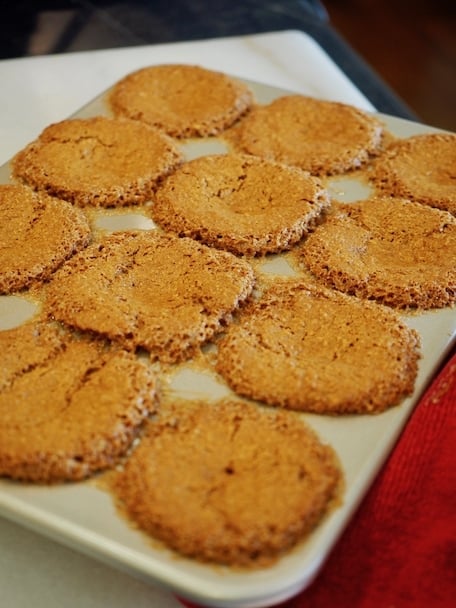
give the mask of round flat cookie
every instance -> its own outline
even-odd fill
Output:
[[[143,122],[161,129],[173,137],[182,138],[216,135],[231,125],[250,108],[253,102],[253,96],[247,85],[225,74],[194,65],[170,64],[146,67],[131,73],[115,84],[109,98],[109,104],[115,115],[123,116]]]
[[[91,235],[89,223],[84,214],[67,203],[50,197],[45,194],[37,194],[25,186],[19,185],[1,184],[0,189],[0,294],[12,293],[31,286],[34,282],[46,280],[64,261],[90,243]]]
[[[300,95],[287,95],[279,98],[267,105],[255,107],[227,137],[235,150],[298,167],[316,175],[326,175],[339,174],[360,167],[379,151],[384,127],[374,116],[347,104],[320,100]]]
[[[212,246],[243,255],[255,255],[277,252],[289,249],[313,227],[322,213],[330,204],[329,197],[319,181],[298,169],[251,156],[230,154],[200,157],[181,166],[173,175],[169,176],[158,190],[150,212],[154,220],[164,228],[183,236],[188,236]]]
[[[327,285],[342,291],[399,308],[439,308],[451,305],[456,301],[456,219],[446,212],[406,200],[376,197],[342,207],[315,230],[299,248],[298,253],[309,269]]]
[[[51,316],[78,329],[92,331],[117,341],[127,348],[142,348],[148,351],[153,359],[172,362],[192,356],[202,344],[223,328],[233,312],[251,293],[254,283],[254,274],[249,264],[229,253],[207,247],[191,239],[149,232],[115,234],[75,256],[57,272],[48,287],[46,307]]]
[[[32,323],[14,329],[0,332],[0,346],[5,364],[0,373],[0,475],[15,479],[46,483],[82,479],[113,465],[127,451],[148,414],[154,410],[155,378],[148,366],[138,361],[133,354],[108,349],[100,343],[71,337],[55,325]]]
[[[85,119],[69,119],[49,126],[32,142],[17,154],[12,162],[12,173],[15,178],[38,190],[45,191],[80,206],[113,207],[142,203],[149,200],[159,180],[174,169],[182,160],[181,153],[170,138],[160,131],[134,121],[97,116]]]
[[[333,291],[291,280],[276,284],[241,316],[239,324],[232,324],[220,342],[216,368],[232,389],[238,394],[280,407],[323,414],[366,413],[379,412],[397,404],[413,390],[419,356],[417,334],[406,326],[392,310]]]
[[[384,153],[379,156],[374,165],[372,175],[373,180],[381,190],[394,196],[402,197],[445,210],[456,216],[456,134],[435,133],[418,135],[405,139],[397,140],[390,144]]]
[[[235,566],[266,566],[297,543],[318,523],[336,494],[341,480],[339,464],[331,448],[321,444],[312,430],[290,412],[271,412],[254,406],[233,401],[218,403],[187,403],[150,423],[146,433],[115,481],[114,490],[127,514],[144,530],[182,554],[200,560]]]

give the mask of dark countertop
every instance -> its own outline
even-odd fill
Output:
[[[379,111],[414,120],[419,119],[338,33],[331,24],[323,3],[318,0],[241,0],[138,0],[120,1],[98,0],[44,0],[40,2],[17,0],[4,6],[0,31],[0,59],[77,51],[234,36],[285,30],[299,30],[307,33],[319,44],[348,77]]]

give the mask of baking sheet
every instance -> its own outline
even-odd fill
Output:
[[[404,316],[407,323],[417,329],[421,335],[423,352],[414,394],[397,407],[377,416],[348,416],[337,418],[306,414],[301,415],[316,431],[323,440],[331,444],[338,454],[344,471],[346,486],[342,505],[329,514],[311,535],[294,550],[269,569],[246,572],[234,571],[228,568],[208,566],[181,557],[154,544],[149,537],[135,529],[119,516],[110,495],[92,481],[49,488],[0,480],[0,513],[12,520],[128,572],[134,576],[166,587],[180,595],[205,605],[220,608],[251,608],[275,604],[296,594],[313,580],[389,453],[420,396],[456,337],[456,316],[454,308]],[[170,388],[190,397],[223,394],[227,389],[213,378],[201,374],[189,364],[180,368]],[[100,211],[93,216],[94,225],[99,228],[117,229],[126,226],[147,229],[153,228],[150,222],[133,213]],[[33,303],[26,299],[22,303],[13,297],[0,297],[0,326],[7,327],[26,319],[33,308]],[[436,129],[396,118],[379,115],[393,133],[403,137]],[[333,195],[343,200],[352,200],[365,194],[356,182],[336,178],[331,188]],[[184,146],[187,157],[223,151],[225,146],[217,140],[204,143],[190,142]],[[290,91],[248,81],[259,102],[266,103]],[[106,112],[103,94],[77,112],[76,116],[85,117]],[[7,164],[0,168],[0,182],[8,182],[10,169]],[[274,271],[269,257],[263,268],[265,272]]]

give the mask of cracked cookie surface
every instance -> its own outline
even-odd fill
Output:
[[[384,304],[402,309],[413,308],[423,309],[440,308],[453,305],[456,301],[456,218],[447,212],[407,200],[376,197],[372,197],[364,201],[342,206],[323,223],[299,246],[297,253],[302,262],[326,285],[363,298],[374,299]]]
[[[68,258],[89,244],[91,237],[90,225],[82,212],[74,208],[68,203],[43,194],[37,194],[25,186],[8,184],[2,184],[0,188],[0,293],[6,294],[26,288],[36,282],[45,280]]]
[[[200,346],[223,328],[233,312],[251,293],[254,283],[254,273],[249,264],[229,253],[210,248],[191,239],[162,234],[154,231],[139,233],[119,233],[89,247],[64,265],[56,274],[47,289],[46,308],[53,317],[75,328],[98,333],[131,349],[142,348],[149,352],[152,358],[171,363],[192,356]]]
[[[300,95],[288,95],[279,98],[267,105],[257,106],[237,125],[225,135],[235,150],[268,159],[299,167],[315,175],[330,175],[343,173],[360,167],[379,151],[384,130],[382,123],[375,117],[351,105],[317,99]]]
[[[142,203],[149,200],[159,180],[182,162],[182,155],[171,139],[158,130],[130,120],[98,116],[85,119],[69,119],[50,125],[32,142],[17,154],[12,162],[12,176],[37,190],[45,191],[79,206],[112,207]]]
[[[419,335],[407,326],[391,309],[297,280],[283,280],[276,283],[258,301],[252,302],[239,318],[239,322],[229,327],[224,337],[220,340],[216,368],[232,389],[239,394],[275,406],[296,410],[327,414],[362,413],[376,413],[396,405],[413,390],[419,356]]]
[[[150,212],[153,218],[160,226],[181,236],[188,236],[212,246],[243,255],[256,255],[282,251],[288,249],[303,237],[318,220],[323,211],[329,206],[329,197],[319,181],[298,169],[246,155],[229,154],[200,157],[183,165],[167,178],[157,192]]]
[[[167,411],[150,422],[143,438],[114,482],[114,491],[122,503],[121,507],[141,528],[184,555],[201,560],[236,566],[256,567],[269,564],[295,545],[319,522],[336,494],[342,477],[338,461],[331,447],[322,444],[312,430],[291,412],[268,411],[249,404],[228,400],[220,403],[186,402]]]
[[[0,332],[0,346],[4,363],[0,375],[0,475],[19,480],[48,483],[83,479],[116,463],[131,445],[147,415],[155,410],[155,376],[147,365],[139,361],[130,353],[108,348],[103,343],[72,337],[56,325],[37,322]]]
[[[137,120],[161,129],[170,135],[178,138],[216,135],[232,124],[250,108],[253,102],[253,96],[246,84],[220,72],[209,70],[200,66],[170,64],[146,67],[131,73],[115,84],[109,98],[109,105],[115,114]]]
[[[382,192],[395,196],[407,198],[414,201],[444,210],[456,215],[456,134],[444,133],[432,133],[419,135],[394,141],[378,158],[374,164],[371,174],[372,179]]]

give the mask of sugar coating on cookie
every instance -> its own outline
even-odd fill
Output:
[[[57,326],[40,323],[32,323],[13,329],[0,332],[0,346],[4,363],[0,375],[0,475],[19,480],[49,483],[83,479],[101,470],[113,466],[131,445],[147,415],[155,410],[155,377],[150,368],[130,353],[108,349],[101,343],[72,337]]]
[[[183,236],[189,236],[210,245],[242,255],[254,255],[279,252],[289,249],[315,225],[324,210],[330,206],[329,196],[320,181],[299,169],[247,155],[228,154],[200,157],[184,164],[172,175],[167,178],[157,192],[150,212],[154,220],[164,228]]]
[[[12,162],[12,176],[37,190],[45,191],[79,206],[114,207],[142,203],[149,200],[159,180],[174,169],[182,160],[182,155],[171,139],[158,130],[130,120],[99,116],[85,119],[69,119],[50,125],[32,142],[17,154]]]
[[[256,567],[269,564],[300,541],[321,519],[335,495],[342,477],[338,461],[332,449],[322,444],[312,430],[291,412],[273,412],[235,401],[224,401],[220,403],[185,403],[150,422],[146,433],[115,481],[114,490],[127,514],[144,530],[183,555],[203,561],[236,566]]]
[[[373,299],[396,308],[440,308],[455,304],[456,298],[456,219],[447,212],[402,199],[373,197],[362,202],[342,206],[314,231],[299,248],[299,256],[307,268],[328,286],[364,298]]]
[[[84,214],[67,203],[50,197],[45,194],[37,194],[23,185],[1,184],[0,189],[0,294],[7,294],[29,287],[36,282],[45,280],[68,258],[89,244],[91,236],[89,223]]]
[[[254,273],[249,264],[229,253],[210,248],[193,240],[155,232],[127,233],[115,234],[92,246],[73,258],[57,272],[47,290],[46,308],[53,317],[78,329],[95,332],[118,342],[127,348],[143,348],[154,358],[168,363],[192,356],[201,345],[222,329],[234,311],[251,293],[254,283]]]
[[[173,137],[182,138],[216,135],[231,125],[250,108],[253,102],[253,96],[249,88],[245,83],[225,74],[194,65],[167,64],[146,67],[131,73],[115,84],[109,97],[109,104],[115,115],[124,116],[158,127]]]
[[[245,311],[238,324],[230,326],[220,342],[216,368],[232,389],[241,395],[280,407],[324,414],[367,413],[380,412],[397,404],[413,390],[419,355],[418,336],[391,309],[296,280],[284,280],[276,284]]]
[[[404,139],[397,140],[390,144],[384,153],[379,156],[373,167],[372,178],[376,185],[384,192],[395,196],[408,198],[417,202],[442,209],[456,215],[456,134],[433,133],[417,135]]]
[[[235,150],[299,167],[315,175],[327,175],[338,174],[361,167],[380,149],[384,129],[380,121],[372,115],[350,105],[337,102],[326,101],[300,95],[288,95],[279,98],[267,105],[257,106],[226,136]]]

